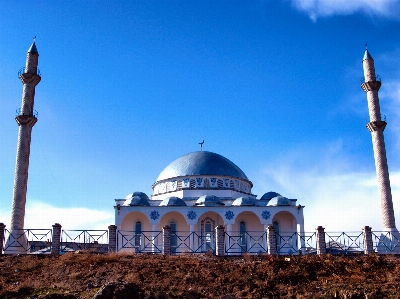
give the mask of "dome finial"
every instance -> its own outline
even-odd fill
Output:
[[[200,144],[200,151],[202,151],[202,147],[204,143],[204,140],[198,144]]]

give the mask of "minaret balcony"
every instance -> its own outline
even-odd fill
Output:
[[[375,78],[372,77],[373,80],[369,80],[372,81],[376,81],[381,82],[381,79],[379,75],[376,75]],[[360,80],[361,84],[366,83],[364,82],[369,82],[365,80],[365,76],[361,77]]]
[[[22,113],[22,109],[20,108],[16,110],[16,116],[26,115],[27,116],[31,116],[35,118],[38,118],[38,112],[35,110],[33,110],[32,114],[28,115],[30,114],[26,114]]]
[[[18,78],[19,78],[21,74],[26,74],[27,72],[28,74],[27,69],[28,68],[25,67],[21,68],[18,72]],[[40,76],[41,76],[40,70],[37,68],[36,74]]]

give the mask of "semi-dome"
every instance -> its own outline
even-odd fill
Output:
[[[168,197],[164,199],[163,199],[159,206],[187,206],[187,205],[181,198],[173,196],[169,197]]]
[[[277,196],[281,196],[282,195],[276,192],[271,191],[266,193],[259,199],[262,200],[270,200],[275,197]]]
[[[197,206],[221,206],[225,205],[217,196],[211,195],[204,195],[200,197],[197,200],[194,205]]]
[[[248,181],[248,178],[242,170],[232,162],[226,158],[216,153],[204,151],[197,151],[182,156],[171,163],[161,172],[157,179],[157,182],[176,177],[199,175],[214,175],[235,177],[243,179]]]
[[[130,195],[127,196],[125,201],[123,204],[123,206],[150,206],[149,201],[148,203],[149,198],[148,197],[145,193],[141,192],[135,192]]]
[[[277,196],[273,198],[268,202],[267,206],[290,206],[291,204],[290,200],[288,198],[281,196]]]
[[[232,206],[256,206],[257,204],[256,199],[251,197],[239,197],[233,201]]]

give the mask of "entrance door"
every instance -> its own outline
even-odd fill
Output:
[[[209,217],[208,217],[201,221],[201,228],[202,232],[201,233],[203,247],[202,245],[202,250],[206,252],[209,251],[215,251],[215,221]]]

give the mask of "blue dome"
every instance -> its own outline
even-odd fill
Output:
[[[256,206],[257,204],[256,199],[249,197],[239,197],[233,201],[232,206]]]
[[[271,191],[266,193],[259,199],[262,200],[269,200],[277,196],[281,196],[282,195],[276,192]]]
[[[285,197],[281,196],[277,196],[273,198],[268,202],[267,206],[290,206],[291,204],[289,199]]]
[[[148,203],[149,198],[148,197],[145,193],[141,192],[135,192],[131,195],[128,195],[123,205],[124,206],[150,206],[149,201]]]
[[[163,199],[159,206],[187,206],[187,205],[181,198],[177,197],[168,197],[164,199]]]
[[[198,206],[220,206],[225,204],[217,197],[213,195],[202,195],[204,196],[199,197],[195,204],[193,205]]]
[[[160,174],[157,179],[157,182],[168,179],[177,177],[197,175],[207,175],[226,176],[235,177],[247,180],[249,179],[247,177],[241,169],[228,159],[218,154],[205,151],[200,151],[196,152],[193,152],[180,157],[168,165]]]

